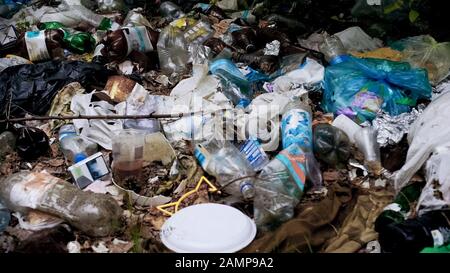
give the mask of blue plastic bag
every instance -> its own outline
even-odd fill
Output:
[[[395,62],[379,59],[361,59],[349,56],[346,60],[326,68],[324,80],[324,86],[323,107],[326,111],[335,113],[336,115],[344,114],[356,121],[360,123],[373,120],[380,108],[393,116],[410,111],[412,106],[415,106],[418,99],[427,99],[431,98],[431,88],[426,70],[422,69],[414,69],[407,63]]]

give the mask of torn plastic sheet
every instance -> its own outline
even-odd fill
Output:
[[[345,48],[349,51],[354,51],[361,52],[370,51],[374,50],[383,46],[383,42],[377,38],[373,38],[368,35],[359,27],[351,27],[334,35],[340,38]]]
[[[191,92],[195,92],[197,96],[204,97],[216,92],[219,86],[219,81],[216,77],[209,75],[209,68],[207,64],[201,65],[197,65],[193,64],[193,75],[191,78],[185,79],[179,82],[171,91],[170,96],[174,96],[176,97],[183,96]]]
[[[450,164],[450,146],[438,147],[435,153],[429,158],[426,164],[426,179],[427,183],[422,192],[419,198],[417,209],[420,215],[427,212],[436,210],[447,209],[450,207],[450,168],[448,167]]]
[[[18,219],[19,225],[22,229],[36,231],[55,227],[59,225],[64,222],[63,220],[53,216],[37,211],[30,211],[26,217],[20,213],[16,212],[11,215],[15,216]]]
[[[415,121],[410,128],[408,135],[408,142],[410,145],[404,166],[398,171],[395,174],[394,182],[397,191],[404,187],[418,170],[422,167],[429,157],[435,150],[438,147],[450,145],[450,140],[448,137],[450,134],[450,128],[447,123],[450,119],[450,111],[447,110],[450,108],[450,92],[446,92],[434,100]]]
[[[123,129],[123,120],[83,120],[77,119],[72,121],[79,132],[81,131],[80,135],[98,144],[108,150],[112,150],[112,146],[111,137],[114,131]],[[125,115],[125,103],[122,103],[115,106],[105,101],[93,101],[95,91],[91,93],[83,95],[75,95],[72,100],[70,110],[76,115],[88,115],[92,116],[105,115]]]
[[[397,116],[391,116],[384,112],[378,114],[376,118],[372,122],[372,124],[378,133],[377,137],[377,141],[380,145],[380,147],[384,147],[388,145],[393,145],[399,143],[402,139],[404,135],[408,133],[409,129],[412,124],[425,109],[425,105],[419,105],[417,109],[413,109],[412,111],[407,113],[403,113]]]
[[[284,75],[277,78],[270,84],[269,83],[271,92],[281,92],[292,91],[297,89],[301,89],[305,86],[318,85],[323,80],[325,71],[324,67],[316,61],[307,57],[304,63],[301,68],[292,71]]]

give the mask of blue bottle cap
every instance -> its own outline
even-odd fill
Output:
[[[75,163],[81,162],[82,161],[88,157],[83,153],[79,153],[75,155],[74,159]]]

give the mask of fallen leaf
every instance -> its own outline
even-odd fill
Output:
[[[52,159],[47,162],[50,166],[54,167],[58,167],[63,165],[65,161],[63,160],[65,159]]]

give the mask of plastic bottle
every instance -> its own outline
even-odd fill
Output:
[[[259,171],[266,166],[269,162],[269,158],[265,152],[262,148],[261,145],[257,139],[253,137],[251,137],[243,143],[240,148],[240,151],[243,156],[245,156],[248,161],[255,171]]]
[[[228,142],[222,142],[214,139],[208,142],[197,144],[195,150],[194,154],[197,159],[204,170],[215,177],[220,185],[225,188],[222,190],[231,195],[248,200],[254,198],[255,192],[253,181],[253,178],[242,179],[229,184],[233,180],[249,176],[253,176],[254,172],[248,161],[243,157],[237,148]]]
[[[306,166],[306,156],[299,145],[293,144],[281,152],[265,166],[258,176],[255,184],[256,192],[254,204],[254,213],[255,221],[259,229],[266,230],[270,230],[275,228],[282,223],[292,218],[294,214],[294,208],[299,202],[303,194],[305,187],[307,173]]]
[[[375,222],[375,230],[378,232],[382,232],[382,230],[391,224],[400,223],[405,221],[409,214],[411,209],[411,205],[418,200],[424,185],[423,183],[413,183],[403,188],[397,195],[393,202],[384,208],[383,212],[379,215]]]
[[[185,16],[184,12],[181,9],[181,8],[172,2],[168,1],[161,3],[159,10],[161,15],[166,19],[169,21],[172,21],[180,18]]]
[[[98,8],[101,13],[121,12],[126,11],[127,8],[123,0],[98,0]]]
[[[0,198],[10,210],[23,213],[27,213],[31,210],[37,210],[63,219],[76,228],[91,236],[107,236],[111,235],[120,228],[120,224],[119,220],[122,215],[122,210],[115,200],[108,195],[82,191],[75,186],[63,180],[46,173],[35,173],[27,171],[22,171],[0,179]]]
[[[325,55],[325,59],[332,65],[345,61],[347,54],[346,50],[338,36],[331,35],[333,36],[326,36],[323,43],[320,46],[320,51]]]
[[[64,25],[57,22],[49,22],[45,23],[40,23],[38,26],[40,30],[61,29],[64,33],[64,37],[63,39],[64,43],[64,47],[77,54],[81,54],[93,51],[95,46],[96,42],[94,38],[90,33],[84,32],[79,32],[67,29]]]
[[[158,42],[159,33],[147,27],[143,26],[138,26],[134,27],[128,27],[109,32],[103,42],[104,46],[101,50],[101,54],[106,57],[110,61],[122,61],[134,50],[139,52],[146,53],[155,50]]]
[[[371,172],[377,175],[380,175],[383,169],[381,162],[380,148],[377,139],[377,131],[372,127],[364,127],[359,130],[354,135],[355,139],[358,149],[362,152],[364,156],[364,160],[365,164]]]
[[[240,70],[236,66],[231,60],[227,59],[220,59],[213,61],[210,65],[210,70],[212,74],[216,75],[220,78],[222,85],[223,89],[222,91],[225,95],[228,98],[237,106],[245,108],[250,102],[251,92],[251,88],[250,84],[246,78]]]
[[[450,210],[438,210],[436,211],[432,211],[414,219],[409,219],[403,222],[391,224],[378,231],[380,244],[385,252],[406,253],[418,253],[426,247],[438,247],[450,243]]]
[[[330,165],[334,166],[338,165],[347,161],[350,156],[350,142],[348,136],[341,130],[331,125],[327,124],[319,124],[314,127],[313,134],[313,144],[314,152],[315,156]]]
[[[54,58],[63,56],[63,44],[64,32],[59,29],[53,29],[49,30],[35,31],[30,31],[26,32],[22,35],[18,39],[15,47],[11,49],[11,52],[4,52],[7,53],[17,55],[25,58],[33,62],[50,60]]]
[[[298,144],[305,153],[313,153],[312,122],[312,116],[310,107],[299,99],[297,98],[293,98],[284,109],[284,113],[282,116],[281,132],[282,134],[282,145],[283,149],[285,149],[294,143]]]
[[[0,234],[6,229],[9,224],[11,218],[10,211],[6,208],[2,202],[1,197],[0,200]]]
[[[61,148],[64,155],[69,164],[71,165],[79,162],[96,153],[98,149],[97,144],[90,141],[78,135],[74,125],[72,124],[68,124],[61,127],[59,133],[59,139]]]

